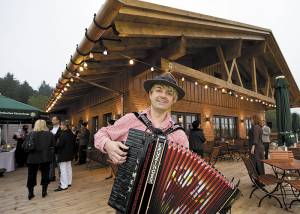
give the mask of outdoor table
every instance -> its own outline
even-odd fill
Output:
[[[0,168],[5,168],[6,170],[6,172],[10,172],[15,170],[15,151],[16,149],[15,148],[10,151],[8,152],[0,152]]]
[[[299,179],[300,177],[300,160],[292,159],[264,159],[266,160],[261,160],[262,162],[271,166],[273,170],[277,177],[278,177],[278,173],[275,172],[277,171],[273,169],[276,168],[283,170],[283,173],[280,179],[281,179],[283,182],[287,171],[297,171],[299,175]],[[286,209],[287,209],[286,203],[284,199],[284,197],[281,198],[283,198],[283,202]]]

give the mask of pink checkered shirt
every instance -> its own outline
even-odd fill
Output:
[[[104,147],[105,143],[110,140],[117,141],[121,141],[125,142],[127,138],[129,129],[133,128],[144,131],[146,130],[146,126],[132,113],[128,113],[118,120],[117,120],[113,126],[109,126],[101,128],[94,136],[95,140],[95,147],[104,153],[105,153]],[[189,149],[189,143],[186,135],[183,130],[177,130],[167,136],[169,142],[176,143],[185,147]],[[164,131],[166,130],[175,124],[172,120],[169,112],[166,118],[162,123],[160,128]],[[141,113],[146,113],[147,117],[151,121],[150,107],[148,108]]]

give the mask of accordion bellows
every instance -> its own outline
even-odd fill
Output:
[[[125,144],[129,147],[127,161],[119,167],[109,200],[108,204],[117,210],[122,213],[214,213],[221,212],[226,209],[239,194],[237,186],[227,179],[219,172],[207,163],[196,154],[185,148],[176,144],[168,144],[167,140],[165,136],[158,136],[135,129],[130,129],[127,140]]]

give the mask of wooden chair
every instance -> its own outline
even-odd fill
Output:
[[[291,187],[293,194],[295,197],[295,199],[290,202],[289,208],[291,208],[292,204],[296,202],[300,202],[300,180],[288,180],[290,181],[286,181]]]
[[[213,166],[215,165],[218,159],[220,151],[220,147],[212,147],[211,152],[209,156],[210,157],[206,157],[205,160],[206,161]]]
[[[258,207],[260,207],[263,200],[268,197],[269,198],[273,197],[277,200],[280,205],[281,209],[282,208],[282,204],[278,197],[274,194],[279,188],[283,196],[282,185],[282,181],[272,174],[258,175],[256,170],[252,162],[249,157],[243,156],[242,155],[242,159],[245,165],[249,175],[250,179],[254,186],[253,189],[250,194],[249,198],[251,198],[253,194],[256,190],[260,190],[266,194],[261,198],[259,202]],[[269,191],[264,187],[271,186],[273,186],[271,185],[275,186],[273,190]]]
[[[298,147],[291,147],[293,148],[288,148],[289,151],[292,151],[293,155],[295,159],[300,160],[300,148]]]
[[[274,150],[270,150],[269,155],[270,153],[270,159],[281,160],[293,160],[294,158],[293,152],[292,151],[288,151]]]

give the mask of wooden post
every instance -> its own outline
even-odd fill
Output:
[[[252,57],[251,60],[251,66],[252,82],[252,90],[256,92],[257,92],[257,83],[256,72],[256,68],[255,57]]]

